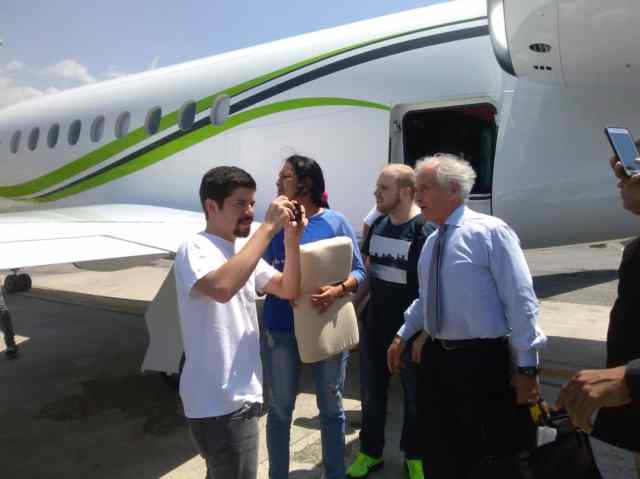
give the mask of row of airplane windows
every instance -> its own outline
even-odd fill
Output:
[[[181,108],[178,113],[178,126],[181,130],[186,131],[192,128],[195,121],[196,109],[196,102],[190,99]],[[148,111],[144,124],[144,128],[148,135],[154,135],[159,131],[162,114],[161,106],[155,106]],[[106,120],[104,115],[99,115],[92,121],[89,132],[89,137],[93,143],[98,143],[103,139],[105,130]],[[129,132],[131,115],[127,110],[117,116],[114,127],[114,138],[122,138]],[[74,147],[79,141],[82,129],[82,122],[79,118],[70,123],[67,132],[67,143]],[[47,146],[52,149],[58,145],[60,134],[60,126],[57,122],[49,127],[46,139]],[[31,129],[27,138],[27,146],[30,151],[35,151],[38,146],[40,135],[40,128],[36,126]],[[9,146],[11,153],[17,154],[19,150],[22,136],[21,130],[17,130],[12,135]]]

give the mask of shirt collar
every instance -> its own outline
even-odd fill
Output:
[[[463,222],[464,217],[468,210],[465,204],[462,204],[453,211],[446,220],[444,224],[451,226],[460,226]]]

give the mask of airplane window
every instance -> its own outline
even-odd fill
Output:
[[[162,114],[161,107],[156,106],[149,110],[147,114],[145,122],[145,129],[149,135],[153,135],[159,131]]]
[[[69,145],[76,145],[79,139],[81,131],[81,120],[74,120],[71,124],[68,131],[68,141]]]
[[[179,111],[178,116],[178,125],[181,130],[186,131],[192,128],[195,120],[196,104],[194,100],[190,100],[185,102]]]
[[[10,143],[10,151],[15,154],[18,152],[20,140],[21,138],[21,132],[18,130],[12,135]]]
[[[99,142],[102,138],[104,130],[105,122],[105,117],[102,115],[98,115],[93,121],[91,127],[90,136],[91,140],[95,143]]]
[[[47,139],[47,144],[49,148],[53,148],[57,145],[59,135],[60,127],[58,123],[51,125],[48,132]]]
[[[116,121],[115,128],[115,136],[118,138],[122,138],[128,133],[130,124],[130,113],[126,111],[121,113],[118,117]]]
[[[34,127],[31,131],[28,138],[28,146],[29,150],[33,151],[36,149],[38,142],[40,130],[38,127]]]
[[[230,97],[227,95],[220,95],[213,102],[210,114],[210,119],[211,123],[215,126],[222,125],[229,115],[230,111]]]

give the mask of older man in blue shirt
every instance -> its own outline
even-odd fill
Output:
[[[405,311],[405,322],[388,350],[389,369],[396,371],[401,365],[401,357],[406,341],[418,332],[423,331],[413,350],[413,359],[421,363],[419,412],[425,448],[424,462],[430,478],[467,478],[474,467],[486,457],[512,454],[529,445],[534,430],[526,407],[517,407],[533,403],[539,398],[538,353],[547,339],[537,326],[538,304],[532,285],[532,279],[515,233],[500,219],[475,212],[465,205],[476,176],[471,166],[453,155],[438,155],[426,159],[418,165],[416,201],[426,219],[434,222],[440,227],[426,240],[418,265],[420,297]]]

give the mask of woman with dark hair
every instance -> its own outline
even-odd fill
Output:
[[[264,346],[265,380],[268,390],[267,442],[269,457],[269,479],[287,479],[289,471],[289,452],[291,419],[298,390],[298,380],[302,365],[294,332],[293,313],[290,303],[268,294],[264,308],[265,342]],[[348,279],[339,284],[322,286],[311,299],[313,305],[321,314],[338,298],[355,290],[365,277],[364,267],[354,232],[345,217],[341,214],[329,209],[322,170],[316,161],[303,156],[294,155],[286,159],[279,173],[277,183],[278,193],[298,202],[304,207],[309,222],[299,243],[303,244],[338,236],[349,236],[353,243],[352,271]],[[346,476],[345,459],[345,415],[342,403],[342,398],[348,352],[344,352],[327,359],[311,364],[316,391],[317,404],[320,411],[323,461],[326,479],[342,479]],[[282,234],[277,234],[265,253],[265,259],[278,269],[282,269],[284,262],[284,247]]]

